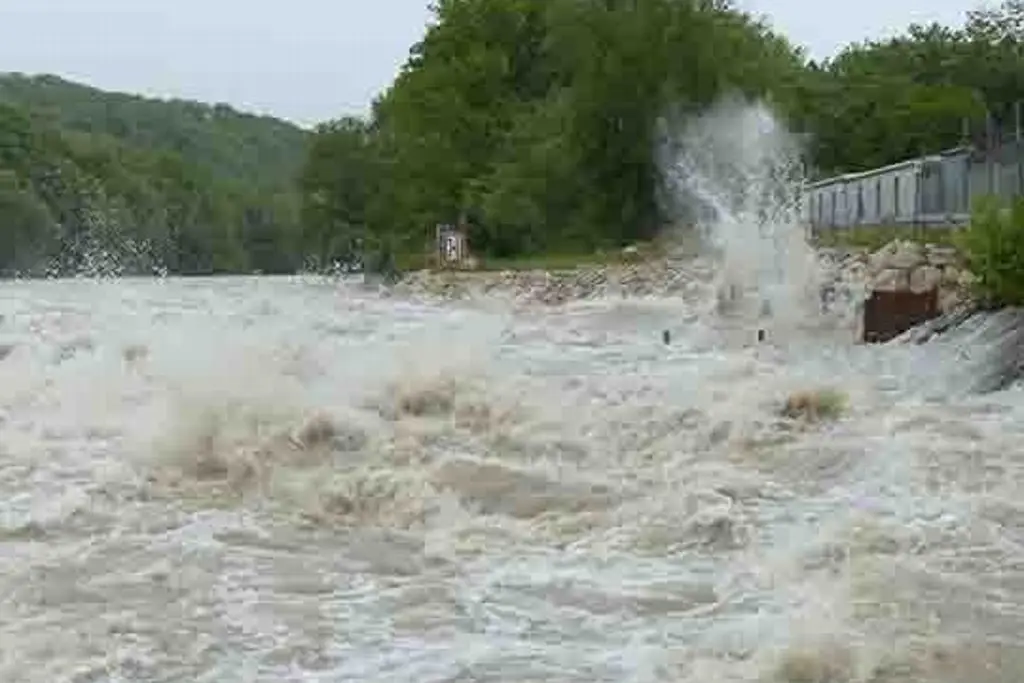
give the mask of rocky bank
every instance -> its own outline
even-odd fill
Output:
[[[394,295],[438,297],[446,299],[464,299],[477,296],[504,297],[523,303],[557,305],[571,301],[610,297],[639,297],[680,295],[698,286],[698,281],[710,273],[710,269],[692,261],[675,263],[666,258],[631,264],[582,266],[572,270],[556,271],[531,270],[527,271],[418,271],[406,274],[391,290]]]
[[[821,249],[819,255],[831,280],[861,284],[869,291],[911,291],[919,293],[938,288],[940,311],[948,312],[956,308],[968,298],[973,278],[965,268],[955,249],[951,247],[895,240],[875,251]]]
[[[704,258],[650,259],[631,264],[593,265],[562,271],[417,271],[405,274],[389,291],[389,295],[453,299],[465,299],[479,296],[504,297],[523,303],[557,305],[571,301],[610,297],[640,297],[680,295],[691,292],[709,282],[713,275],[713,265]],[[971,278],[953,248],[896,240],[876,251],[824,249],[818,251],[825,288],[832,291],[859,292],[905,290],[921,292],[938,287],[940,308],[944,313],[954,309],[967,299]]]

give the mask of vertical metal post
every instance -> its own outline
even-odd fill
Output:
[[[915,187],[914,206],[912,220],[912,234],[922,238],[924,232],[924,225],[922,217],[922,184],[924,181],[923,169],[926,162],[917,162],[914,173],[915,177]]]
[[[987,194],[994,195],[998,195],[998,189],[995,176],[994,151],[995,146],[994,141],[995,134],[994,127],[994,120],[991,111],[986,108],[985,151],[984,149],[985,161],[987,190]]]
[[[958,189],[964,202],[961,208],[963,212],[969,216],[972,204],[972,192],[971,173],[972,163],[971,158],[973,154],[973,146],[970,135],[970,119],[967,117],[963,117],[963,148],[965,152],[962,156],[962,167],[963,177]]]
[[[1021,146],[1023,132],[1022,131],[1022,102],[1018,99],[1014,104],[1015,132],[1014,158],[1017,183],[1016,192],[1017,196],[1024,195],[1024,163],[1022,163]]]
[[[973,205],[973,196],[974,190],[972,176],[974,151],[972,147],[968,147],[966,151],[962,156],[961,169],[963,176],[961,191],[964,200],[963,211],[966,216],[970,216]]]

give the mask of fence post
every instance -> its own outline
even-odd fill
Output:
[[[995,166],[993,153],[994,145],[994,122],[992,112],[986,109],[986,122],[985,145],[984,153],[986,174],[987,194],[997,196],[998,192],[995,175]]]
[[[919,239],[924,236],[924,229],[922,223],[922,183],[924,179],[923,169],[924,164],[919,162],[916,166],[915,171],[915,182],[914,205],[912,216],[912,225],[911,230],[913,236]]]
[[[1017,187],[1016,192],[1017,196],[1024,195],[1024,164],[1022,164],[1021,153],[1022,129],[1021,131],[1022,117],[1022,110],[1021,101],[1017,100],[1014,104],[1015,130],[1015,136],[1014,155],[1016,170]]]

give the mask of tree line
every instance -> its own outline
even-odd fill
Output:
[[[793,131],[806,135],[809,173],[819,176],[870,168],[978,140],[990,120],[997,130],[1013,126],[1014,104],[1024,96],[1024,2],[1014,0],[968,12],[962,26],[912,26],[895,38],[854,43],[820,63],[761,21],[724,0],[439,0],[425,37],[412,48],[403,69],[366,118],[343,117],[317,127],[300,180],[304,229],[310,248],[323,260],[342,258],[360,245],[378,245],[392,253],[424,253],[438,224],[466,218],[473,248],[486,256],[501,257],[556,251],[577,253],[653,237],[667,220],[658,202],[660,180],[653,153],[656,121],[668,112],[695,113],[727,93],[767,100]]]
[[[105,92],[49,76],[32,77],[13,75],[0,76],[0,276],[96,274],[207,274],[261,271],[274,273],[295,272],[304,257],[299,195],[295,179],[304,162],[309,134],[286,122],[242,114],[226,106],[174,101],[166,102]]]
[[[432,21],[391,85],[376,99],[368,117],[338,117],[308,133],[279,120],[242,114],[225,105],[159,101],[104,92],[51,77],[0,76],[0,275],[66,274],[105,269],[123,273],[292,272],[304,266],[323,267],[370,252],[409,256],[428,251],[435,224],[467,220],[473,251],[494,258],[550,253],[577,254],[653,238],[666,222],[655,150],[658,120],[670,112],[683,117],[698,112],[728,93],[766,100],[793,131],[804,134],[809,172],[819,176],[864,169],[977,140],[987,128],[1012,128],[1015,102],[1024,99],[1024,2],[1016,0],[966,13],[963,26],[912,26],[895,38],[855,43],[826,61],[814,61],[800,48],[727,0],[437,0]]]

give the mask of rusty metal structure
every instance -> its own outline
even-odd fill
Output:
[[[866,343],[884,343],[917,326],[939,316],[940,312],[937,288],[923,292],[875,290],[865,302],[863,310],[862,341]]]

